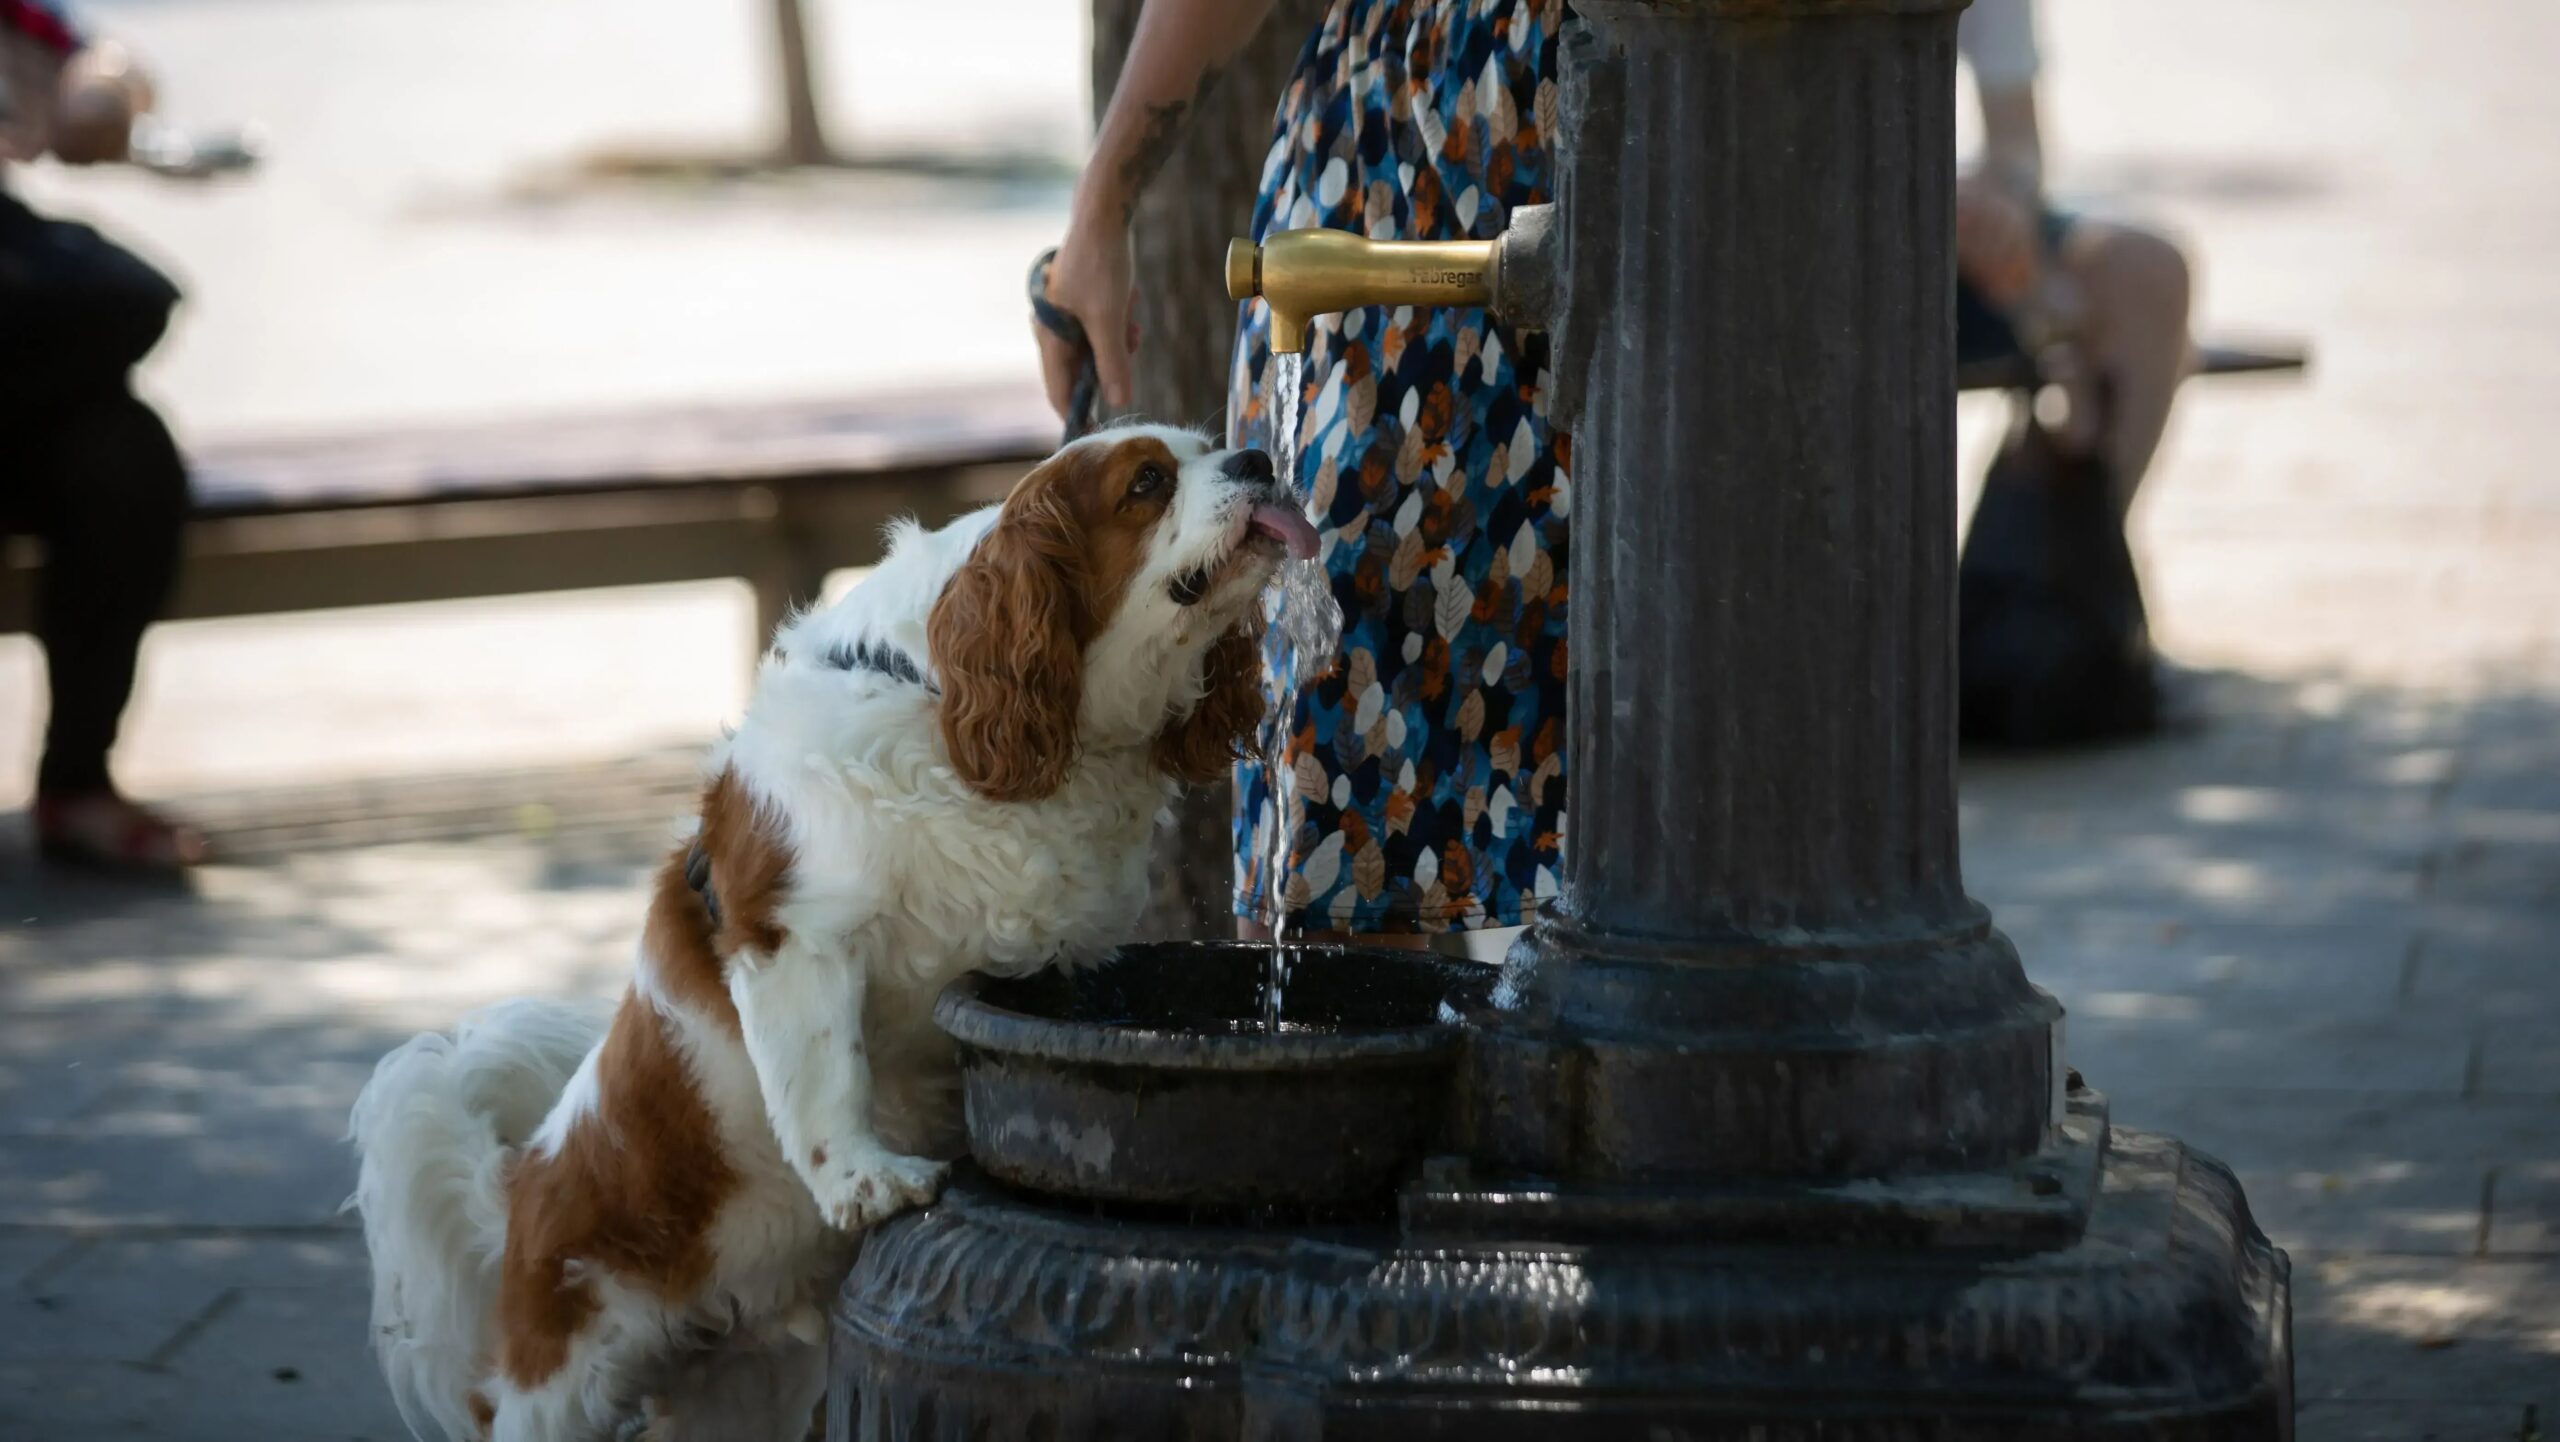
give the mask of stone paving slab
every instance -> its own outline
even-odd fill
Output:
[[[2518,1442],[2531,1436],[2548,1436],[2548,1432],[2527,1433],[2520,1408],[2463,1401],[2430,1400],[2421,1402],[2373,1403],[2352,1401],[2307,1404],[2298,1410],[2297,1435],[2301,1442]],[[2550,1411],[2546,1406],[2537,1414],[2547,1428]]]
[[[95,1238],[75,1243],[34,1282],[21,1282],[6,1294],[11,1345],[0,1367],[0,1436],[146,1436],[150,1437],[395,1439],[406,1435],[362,1348],[367,1329],[361,1240],[343,1232],[284,1237],[220,1233],[180,1238]],[[50,1430],[24,1433],[8,1430],[13,1413]]]
[[[2560,1370],[2552,1360],[2560,1341],[2560,1263],[2298,1253],[2294,1257],[2297,1359],[2302,1404],[2338,1401],[2405,1403],[2459,1396],[2503,1412],[2511,1429],[2526,1405],[2537,1405],[2546,1417],[2560,1401]]]
[[[2163,1008],[2143,1015],[2068,1019],[2067,1057],[2102,1089],[2114,1077],[2157,1075],[2172,1068],[2180,1083],[2252,1092],[2288,1089],[2317,1092],[2351,1091],[2369,1086],[2449,1100],[2460,1096],[2472,1071],[2473,1027],[2453,1023],[2421,1031],[2394,1020],[2302,1014],[2281,1022],[2229,1023],[2201,1004],[2193,1011]],[[2109,998],[2138,999],[2144,993],[2120,991]]]
[[[2177,1057],[2176,1086],[2226,1086],[2257,1092],[2393,1090],[2453,1098],[2475,1089],[2486,1020],[2469,1006],[2420,1004],[2407,995],[2411,958],[2419,938],[2407,910],[2377,910],[2370,922],[2306,926],[2161,919],[2113,906],[2074,921],[2035,911],[2005,928],[2019,947],[2030,977],[2066,1004],[2068,1055],[2097,1085],[2116,1094],[2160,1072],[2162,1057]],[[2004,873],[1977,864],[1984,886],[1999,885]]]
[[[74,1243],[74,1239],[54,1229],[39,1228],[24,1230],[0,1230],[0,1285],[16,1286],[35,1275]]]
[[[236,1228],[329,1226],[352,1187],[352,1167],[340,1139],[343,1117],[337,1127],[323,1132],[295,1121],[235,1127],[230,1134],[174,1141],[162,1138],[43,1138],[0,1141],[0,1224],[74,1229],[185,1226]]]
[[[2560,1257],[2560,1159],[2543,1158],[2502,1166],[2492,1181],[2493,1212],[2488,1251],[2495,1256]],[[2548,1314],[2560,1326],[2560,1304]]]
[[[170,1367],[182,1396],[204,1397],[229,1392],[235,1400],[223,1410],[321,1437],[394,1441],[407,1435],[362,1341],[369,1333],[364,1287],[349,1277],[324,1285],[263,1289],[242,1293],[240,1302],[192,1341]]]
[[[2260,1226],[2281,1245],[2320,1252],[2404,1253],[2451,1257],[2477,1256],[2491,1246],[2494,1199],[2490,1173],[2560,1163],[2560,1112],[2539,1101],[2467,1101],[2395,1092],[2258,1092],[2236,1087],[2194,1086],[2183,1054],[2162,1050],[2154,1074],[2178,1077],[2179,1085],[2138,1087],[2133,1096],[2115,1096],[2114,1124],[2175,1135],[2226,1161],[2240,1177]]]
[[[2533,927],[2501,938],[2428,932],[2413,959],[2409,994],[2412,1005],[2443,1012],[2472,1013],[2481,1017],[2472,1088],[2480,1094],[2546,1098],[2560,1108],[2560,917],[2546,927]]]
[[[2304,987],[2320,990],[2326,1012],[2347,1017],[2390,1017],[2404,1007],[2415,934],[2405,934],[2405,914],[2395,914],[2374,925],[2333,924],[2299,927],[2241,924],[2219,919],[2192,923],[2144,911],[2042,915],[2002,908],[1994,919],[2017,947],[2031,979],[2064,996],[2076,1017],[2092,1020],[2143,1016],[2146,998],[2171,1003],[2161,1011],[2256,1019],[2266,1012],[2297,1008]],[[2139,990],[2109,992],[2108,986]]]
[[[187,1236],[94,1235],[83,1239],[12,1296],[12,1307],[31,1305],[53,1322],[52,1330],[25,1334],[12,1356],[20,1362],[121,1362],[164,1371],[196,1345],[202,1333],[237,1305],[238,1295],[248,1289],[349,1290],[364,1269],[360,1239],[346,1231],[280,1236],[207,1228]]]

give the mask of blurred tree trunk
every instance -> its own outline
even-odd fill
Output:
[[[784,127],[781,158],[790,165],[809,166],[827,163],[832,158],[817,98],[809,27],[804,0],[771,0],[777,60],[782,91]]]
[[[1275,105],[1305,40],[1324,14],[1327,0],[1277,0],[1260,32],[1194,109],[1171,156],[1148,189],[1134,219],[1135,273],[1145,278],[1137,305],[1143,343],[1135,359],[1135,409],[1149,419],[1222,428],[1236,306],[1224,294],[1223,259],[1228,240],[1246,233],[1271,135]],[[1176,825],[1159,831],[1156,853],[1157,890],[1146,930],[1159,937],[1232,936],[1233,850],[1229,830],[1233,802],[1231,785],[1221,783],[1188,791],[1177,805]],[[1143,0],[1094,0],[1092,74],[1097,119],[1116,83]]]

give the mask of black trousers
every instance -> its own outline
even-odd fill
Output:
[[[137,654],[144,631],[165,604],[176,572],[189,501],[186,471],[176,445],[160,418],[120,381],[30,407],[0,395],[0,533],[38,536],[46,550],[35,627],[46,656],[52,706],[38,781],[39,794],[64,794],[107,786],[107,758],[133,685]]]

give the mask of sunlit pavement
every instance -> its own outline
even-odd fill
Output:
[[[2074,197],[2167,219],[2199,246],[2209,328],[2307,332],[2320,354],[2308,380],[2201,387],[2184,410],[2137,525],[2164,644],[2204,674],[2205,731],[2144,747],[1967,769],[1967,877],[2070,1013],[2070,1054],[2128,1124],[2178,1132],[2234,1164],[2266,1228],[2295,1252],[2305,1437],[2515,1440],[2528,1403],[2560,1419],[2560,532],[2559,160],[2560,100],[2539,58],[2560,51],[2560,13],[2536,0],[2330,3],[2315,26],[2277,0],[2068,0],[2051,14],[2061,183]],[[337,1207],[352,1171],[337,1136],[366,1064],[400,1036],[501,994],[610,988],[636,931],[638,879],[662,846],[701,743],[738,704],[749,647],[744,592],[720,585],[167,628],[156,637],[123,765],[138,790],[192,801],[235,855],[184,896],[64,883],[0,852],[0,1437],[398,1437],[363,1350],[361,1259]],[[634,135],[747,133],[753,33],[710,38],[691,72],[657,40],[554,75],[562,92],[510,119],[439,91],[437,66],[524,75],[651,18],[700,33],[692,8],[543,0],[507,39],[392,0],[312,7],[194,0],[102,7],[157,52],[187,113],[258,110],[280,129],[274,188],[188,198],[113,182],[79,194],[192,266],[199,306],[153,382],[199,433],[708,394],[825,393],[913,366],[956,377],[1019,363],[1018,262],[1056,223],[1058,193],[877,198],[849,183],[572,199],[532,210],[480,203],[542,161]],[[1083,60],[1071,24],[965,63],[1000,67],[1002,100],[955,107],[980,138],[1071,146]],[[879,134],[914,138],[913,82],[870,52],[842,66]],[[276,49],[297,33],[373,67],[408,66],[380,88],[308,84]],[[0,642],[0,696],[33,694],[32,650]],[[0,713],[0,755],[30,751],[27,707]],[[1967,409],[1969,475],[1997,414]],[[841,38],[879,7],[830,7]]]

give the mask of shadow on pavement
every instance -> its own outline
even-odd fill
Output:
[[[2560,852],[2560,696],[2519,692],[2469,696],[2224,674],[2206,680],[2207,729],[2142,747],[1967,764],[1964,788],[1968,878],[2043,983],[2067,1003],[2069,1057],[2114,1102],[2117,1125],[2176,1133],[2234,1163],[2267,1230],[2295,1251],[2303,1434],[2322,1438],[2517,1438],[2527,1404],[2560,1416]],[[506,994],[607,994],[620,984],[639,919],[639,886],[682,808],[689,763],[654,757],[595,775],[458,777],[297,799],[211,798],[204,807],[248,861],[207,870],[191,894],[146,893],[34,872],[16,841],[0,867],[0,1260],[13,1282],[0,1335],[0,1430],[41,1423],[47,1437],[131,1427],[153,1436],[398,1436],[363,1350],[362,1255],[338,1207],[351,1183],[345,1111],[375,1057],[408,1034]]]

